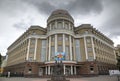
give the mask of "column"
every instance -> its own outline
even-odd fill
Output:
[[[76,66],[74,66],[74,73],[76,76]]]
[[[48,67],[48,75],[50,75],[50,64]]]
[[[71,36],[69,36],[69,40],[70,50],[70,60],[72,60],[72,45],[71,42],[72,44],[71,40]]]
[[[46,67],[46,76],[47,74],[47,65]]]
[[[93,52],[94,60],[96,59],[96,56],[94,48],[93,37],[91,37],[92,47]]]
[[[35,45],[34,56],[34,60],[36,60],[36,56],[37,50],[37,43],[38,39],[36,37],[35,41]]]
[[[29,37],[28,42],[27,53],[26,60],[30,59],[29,58],[29,54],[30,46],[30,39]]]
[[[65,34],[63,34],[63,52],[65,52]]]
[[[57,51],[57,34],[55,34],[55,54]]]
[[[71,64],[71,75],[73,75],[73,66]]]
[[[64,76],[65,74],[65,68],[66,70],[65,66],[66,67],[64,63]]]
[[[46,61],[48,61],[48,38],[46,41]]]
[[[73,49],[74,53],[73,51],[74,55],[73,53],[74,57],[74,60],[76,60],[76,55],[75,44],[75,39],[73,37]]]
[[[88,60],[88,56],[86,43],[86,37],[84,37],[84,44],[86,57],[86,60]]]
[[[48,59],[50,62],[50,58],[51,50],[51,36],[49,36],[49,54]]]

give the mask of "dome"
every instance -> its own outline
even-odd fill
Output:
[[[60,9],[53,11],[51,15],[49,17],[47,21],[48,24],[49,22],[54,20],[57,19],[65,19],[71,21],[73,24],[74,22],[74,21],[72,17],[68,12],[68,11]]]

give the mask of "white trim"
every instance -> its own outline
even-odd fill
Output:
[[[50,57],[51,51],[51,35],[49,38],[49,56],[48,60],[50,61]]]
[[[74,73],[76,76],[76,66],[74,66]]]
[[[86,60],[88,60],[88,55],[86,43],[86,37],[84,37],[84,42],[85,50]]]
[[[47,70],[48,69],[46,65],[46,76],[48,72],[47,71]]]
[[[65,71],[66,67],[64,63],[64,74],[65,76]]]
[[[57,51],[57,34],[55,34],[55,54]]]
[[[72,45],[71,42],[72,44],[71,40],[71,36],[69,36],[69,40],[70,50],[70,60],[72,60]]]
[[[73,50],[74,54],[74,60],[76,60],[76,52],[75,43],[75,39],[73,37],[73,48],[74,52]]]
[[[28,42],[27,53],[26,60],[30,59],[29,58],[29,54],[30,46],[30,39],[29,37]]]
[[[62,63],[67,63],[76,64],[78,62],[74,61],[62,61]],[[56,62],[54,61],[47,61],[49,62],[45,62],[45,64],[54,64]]]
[[[94,60],[96,59],[96,56],[94,48],[93,37],[91,37],[92,47],[93,52]]]
[[[65,34],[63,34],[63,52],[65,52]]]
[[[73,66],[71,64],[71,75],[73,75]]]
[[[48,75],[50,75],[50,64],[48,67]]]
[[[84,34],[82,35],[74,35],[75,38],[81,38],[89,36],[89,37],[93,37],[98,40],[105,44],[106,45],[114,49],[114,46],[109,44],[96,36],[93,34]]]
[[[47,56],[48,52],[48,39],[46,39],[46,61],[48,61],[48,54]]]
[[[30,35],[23,40],[19,43],[17,44],[13,47],[9,49],[7,53],[11,52],[13,50],[18,46],[25,41],[30,38],[35,38],[44,39],[48,39],[46,38],[53,34],[61,33],[64,34],[68,34],[74,37],[75,38],[82,38],[86,36],[94,37],[96,39],[100,41],[106,45],[114,49],[114,46],[109,44],[106,42],[102,40],[93,34],[89,34],[83,35],[85,34],[78,35],[74,35],[74,32],[72,31],[67,30],[63,29],[62,30],[58,29],[60,30],[54,30],[49,32],[45,35]],[[14,44],[14,43],[13,42],[13,44]]]
[[[36,37],[35,41],[35,45],[34,56],[34,60],[36,60],[36,56],[37,50],[37,43],[38,39]]]
[[[47,31],[47,36],[49,36],[55,34],[61,33],[61,34],[65,33],[63,34],[68,34],[74,36],[74,32],[70,30],[62,29],[54,29],[56,30],[52,30],[48,32]]]

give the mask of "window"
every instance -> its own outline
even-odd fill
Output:
[[[69,36],[67,34],[65,37],[66,42],[67,41],[69,41]]]
[[[68,23],[65,23],[65,29],[68,29]]]
[[[31,44],[35,44],[35,39],[31,39]]]
[[[34,54],[34,47],[30,47],[29,53],[32,54]]]
[[[93,73],[94,71],[94,66],[90,66],[90,72]]]
[[[75,47],[76,55],[76,59],[77,61],[81,61],[81,57],[80,50],[80,41],[81,40],[77,39],[75,41]]]
[[[54,60],[55,52],[55,47],[53,45],[51,48],[51,59]]]
[[[91,42],[89,37],[88,39],[87,37],[86,42],[89,43]]]
[[[46,53],[46,40],[42,40],[42,44],[41,51],[40,59],[43,63],[45,61]]]
[[[51,41],[54,42],[55,40],[55,38],[53,34],[51,37]]]
[[[69,46],[66,46],[65,49],[66,56],[65,57],[66,60],[69,60]]]
[[[62,41],[63,37],[62,39],[62,35],[58,35],[58,41]]]
[[[91,52],[93,50],[91,49],[93,48],[89,47],[87,48],[88,52]]]
[[[88,56],[88,61],[93,61],[94,60],[93,56]]]
[[[29,58],[30,63],[33,59],[32,57],[29,57]]]
[[[55,29],[55,23],[52,23],[51,28],[51,29]]]
[[[62,27],[62,23],[60,22],[58,22],[58,29],[61,29]]]
[[[62,46],[58,46],[58,52],[62,52]]]
[[[86,29],[85,34],[88,34],[88,31]]]

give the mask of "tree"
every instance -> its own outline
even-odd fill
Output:
[[[2,56],[0,52],[0,67],[2,63]]]

